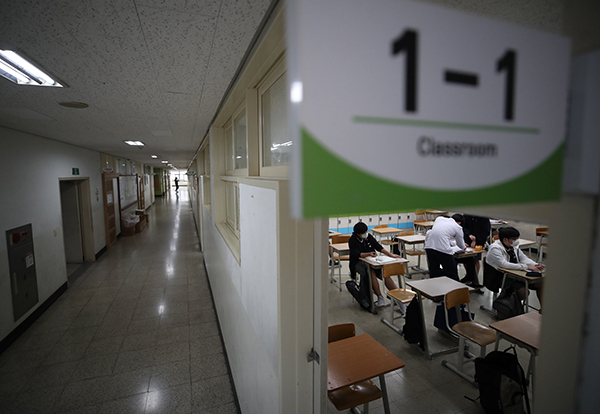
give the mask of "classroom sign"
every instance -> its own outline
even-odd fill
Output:
[[[294,0],[288,6],[288,55],[294,140],[292,170],[292,204],[296,217],[311,217],[366,213],[375,211],[541,201],[559,199],[564,148],[570,44],[567,38],[479,16],[428,4],[394,0]]]

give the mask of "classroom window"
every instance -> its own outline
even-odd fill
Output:
[[[246,111],[245,107],[235,118],[233,122],[233,144],[234,168],[237,170],[247,168],[247,124]]]
[[[290,159],[292,141],[289,136],[288,131],[287,76],[285,72],[270,85],[266,89],[261,95],[262,147],[262,167],[272,167],[285,166],[289,165]]]
[[[237,182],[226,182],[226,222],[231,229],[239,239],[239,217],[240,213],[239,208],[239,186]]]

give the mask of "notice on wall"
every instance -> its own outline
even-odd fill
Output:
[[[288,12],[288,52],[293,127],[295,138],[292,167],[292,203],[295,217],[311,217],[356,214],[390,210],[542,201],[559,199],[564,141],[570,44],[566,38],[504,22],[428,4],[394,0],[353,1],[343,0],[296,0],[291,2]]]

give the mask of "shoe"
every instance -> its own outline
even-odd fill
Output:
[[[477,289],[480,289],[484,287],[485,286],[476,282],[472,283],[471,282],[470,287]]]
[[[376,304],[377,307],[385,307],[389,306],[389,303],[386,303],[385,299],[381,296],[379,296],[377,301]]]

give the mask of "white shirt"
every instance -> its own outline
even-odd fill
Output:
[[[500,267],[508,269],[528,271],[528,265],[536,266],[536,263],[524,254],[518,247],[514,249],[518,263],[511,263],[510,261],[509,255],[505,247],[500,240],[496,240],[490,247],[486,257],[486,263],[497,269]]]
[[[426,233],[425,244],[425,249],[432,249],[446,254],[453,255],[453,250],[451,246],[451,240],[455,239],[457,246],[461,249],[465,250],[464,236],[462,227],[453,219],[440,216],[437,217],[431,230]]]

